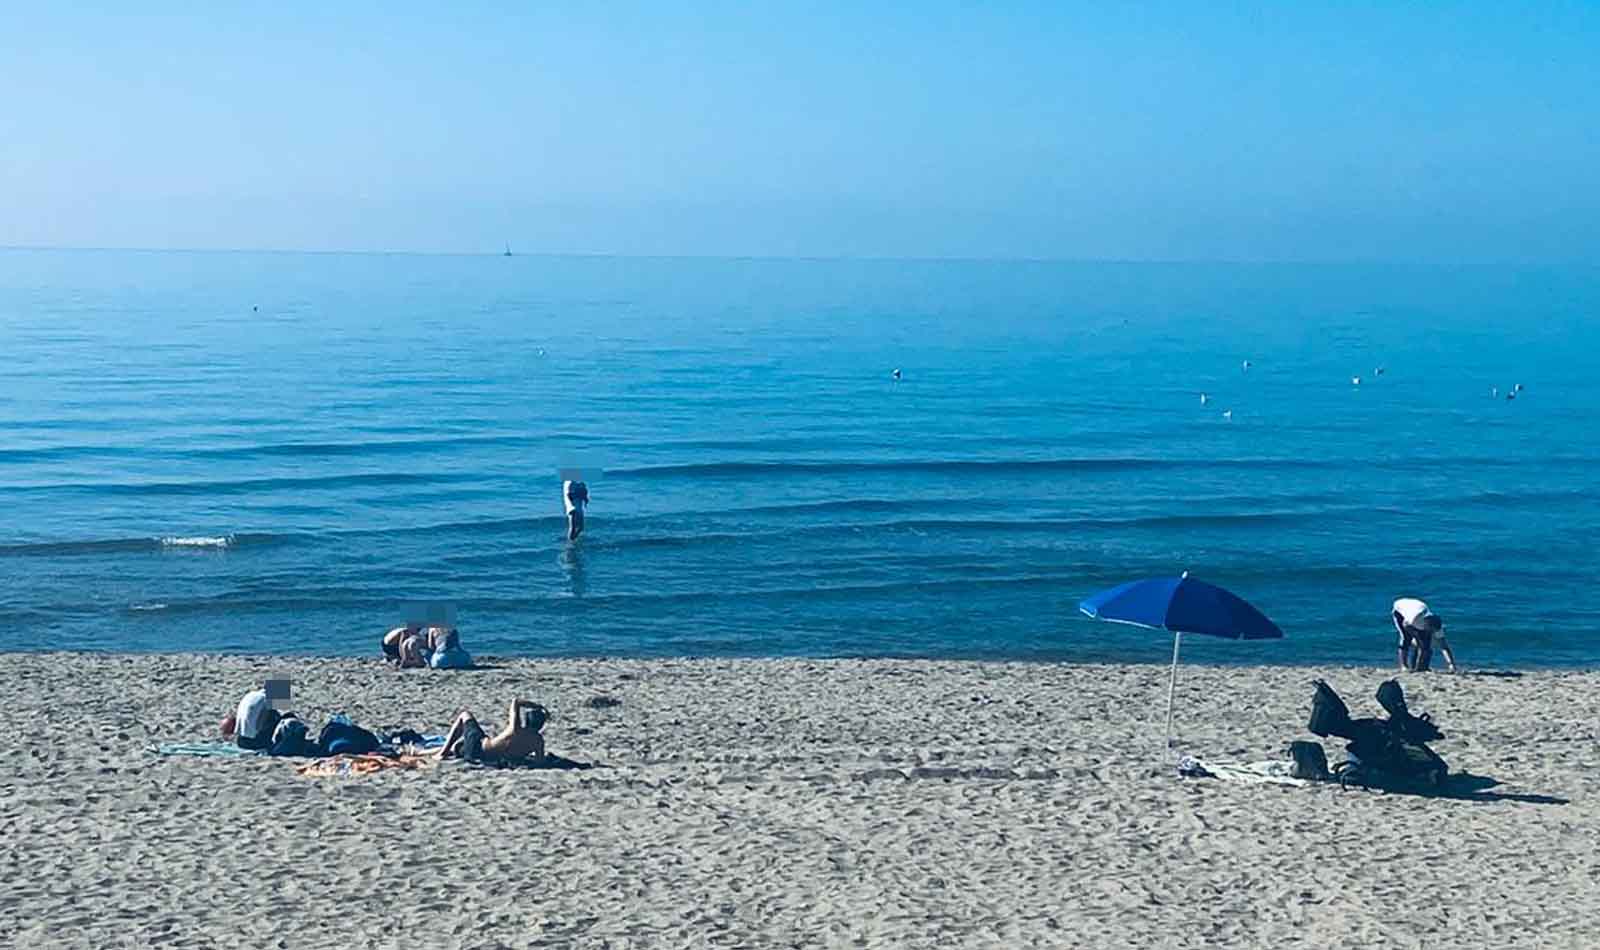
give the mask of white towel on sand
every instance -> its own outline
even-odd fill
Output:
[[[1179,767],[1180,773],[1194,777],[1209,777],[1242,784],[1268,784],[1297,786],[1307,784],[1306,780],[1293,777],[1290,773],[1293,763],[1287,759],[1244,763],[1200,759],[1195,757],[1185,756]]]

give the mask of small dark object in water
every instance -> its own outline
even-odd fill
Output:
[[[590,708],[597,709],[613,708],[622,705],[622,700],[608,695],[599,695],[588,700],[587,704]]]

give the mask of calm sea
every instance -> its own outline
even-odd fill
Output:
[[[1428,598],[1469,666],[1599,663],[1600,451],[1595,448],[1600,275],[1470,268],[815,261],[0,251],[0,620],[6,648],[368,654],[407,601],[452,601],[468,648],[499,654],[881,655],[1156,660],[1171,650],[1164,635],[1079,618],[1080,598],[1123,579],[1187,570],[1239,592],[1280,623],[1288,639],[1268,644],[1194,642],[1187,655],[1216,662],[1388,662],[1388,604],[1399,594]],[[565,543],[557,467],[586,464],[593,499],[585,537]]]

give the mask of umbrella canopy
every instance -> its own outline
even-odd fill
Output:
[[[1193,633],[1232,639],[1276,639],[1284,637],[1282,630],[1252,605],[1225,589],[1191,578],[1186,571],[1178,578],[1151,578],[1129,582],[1095,594],[1080,603],[1080,610],[1091,618],[1171,631],[1175,637],[1167,710],[1166,748],[1171,750],[1173,702],[1182,633]]]
[[[1193,633],[1232,639],[1275,639],[1283,637],[1282,630],[1252,605],[1223,588],[1192,578],[1186,573],[1179,577],[1137,580],[1108,589],[1083,601],[1079,610],[1093,618],[1166,630],[1176,633]]]

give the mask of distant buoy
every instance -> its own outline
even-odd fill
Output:
[[[1523,384],[1517,383],[1514,387],[1514,391],[1518,393],[1523,392],[1524,388]]]
[[[1381,366],[1375,368],[1373,375],[1376,377],[1381,376],[1385,373],[1385,368]]]
[[[1231,421],[1233,414],[1233,410],[1229,409],[1230,410],[1225,410],[1222,414],[1224,419]]]
[[[1210,396],[1206,393],[1203,392],[1199,394],[1199,399],[1201,404],[1204,405],[1208,403]]]
[[[1250,360],[1247,359],[1242,362],[1242,370],[1247,371],[1251,368],[1252,364]]]
[[[1353,386],[1357,386],[1361,385],[1362,379],[1360,376],[1353,376],[1351,379],[1351,383]]]
[[[902,377],[902,373],[901,369],[897,368],[892,371],[892,378],[899,381]]]
[[[1517,394],[1515,390],[1507,392],[1505,398],[1507,401],[1516,399]]]

